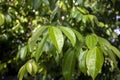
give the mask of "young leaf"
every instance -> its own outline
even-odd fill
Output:
[[[31,74],[32,76],[33,68],[32,70],[32,65],[29,61],[26,65],[26,68],[30,75]]]
[[[31,60],[26,63],[26,68],[29,74],[33,75],[36,74],[37,70],[38,69],[36,64],[35,61]]]
[[[44,26],[43,27],[39,26],[41,27],[35,29],[33,32],[31,37],[28,42],[30,50],[31,52],[33,50],[34,46],[36,43],[36,42],[40,36],[41,34],[42,36],[42,33],[48,28]]]
[[[62,67],[62,72],[65,79],[66,80],[71,80],[73,72],[74,72],[75,62],[75,55],[74,50],[70,49],[66,52],[66,53],[63,60]]]
[[[85,76],[87,72],[86,61],[87,50],[85,51],[81,51],[79,55],[78,62],[79,60],[79,67],[82,73],[83,72]]]
[[[18,73],[18,76],[19,80],[22,80],[25,73],[26,73],[26,68],[24,64],[20,69]]]
[[[4,15],[0,13],[0,26],[4,24]]]
[[[30,63],[32,64],[33,72],[33,74],[36,74],[38,69],[37,64],[34,62]]]
[[[88,48],[90,49],[96,46],[98,41],[98,37],[94,34],[90,35],[87,35],[85,41]]]
[[[98,47],[96,47],[92,48],[92,49],[88,51],[86,59],[86,63],[88,71],[88,73],[92,76],[93,80],[95,80],[96,77],[101,70],[101,69],[103,65],[104,59],[103,55]]]
[[[62,27],[62,25],[60,28],[64,34],[68,37],[71,42],[74,47],[76,43],[76,37],[74,33],[71,28],[66,27]]]
[[[27,54],[27,46],[24,46],[24,48],[23,46],[19,52],[20,59],[24,60]]]
[[[47,39],[48,35],[47,33],[46,35],[44,35],[42,40],[40,40],[42,41],[38,43],[38,45],[35,55],[36,60],[38,63],[39,58],[42,54],[43,47]]]
[[[49,30],[49,36],[54,45],[58,51],[60,53],[62,50],[64,42],[63,34],[62,34],[61,30],[56,27],[50,27]]]

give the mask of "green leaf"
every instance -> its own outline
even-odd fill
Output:
[[[101,70],[102,66],[103,66],[104,58],[102,53],[98,47],[96,47],[92,48],[92,49],[88,51],[86,59],[86,63],[88,71],[88,73],[92,76],[93,80],[95,79],[98,74]]]
[[[27,52],[27,48],[28,50],[27,46],[25,46],[21,48],[18,54],[19,54],[21,60],[24,60],[26,58]]]
[[[29,74],[34,75],[35,75],[38,69],[37,65],[36,65],[35,61],[31,60],[29,60],[26,64],[26,68]]]
[[[24,64],[20,69],[18,73],[18,76],[19,80],[22,80],[25,73],[26,73],[26,68]]]
[[[82,21],[85,25],[89,20],[87,15],[82,15],[83,19],[82,17]]]
[[[80,42],[83,42],[84,40],[83,36],[77,31],[73,29],[73,30],[76,35],[76,36]]]
[[[33,72],[33,74],[36,74],[38,69],[37,64],[34,62],[30,63],[32,64]]]
[[[43,2],[44,3],[47,5],[49,5],[49,1],[47,0],[42,0]],[[41,0],[40,0],[40,1],[41,1]]]
[[[120,51],[115,47],[111,45],[112,46],[108,46],[117,56],[117,58],[118,56],[120,60]]]
[[[88,48],[90,49],[96,46],[98,41],[98,37],[94,34],[90,35],[87,35],[85,41]]]
[[[75,64],[75,57],[76,59],[75,54],[73,49],[69,49],[65,54],[62,64],[62,72],[65,79],[66,80],[71,80],[74,70]]]
[[[101,37],[98,37],[98,40],[100,41],[98,41],[100,45],[112,46],[110,45],[112,44],[108,43],[110,42],[105,39]]]
[[[87,15],[91,24],[92,27],[94,27],[94,23],[95,25],[94,20],[94,15],[89,15],[91,14]]]
[[[12,19],[10,15],[5,15],[5,20],[7,24],[11,23],[12,21]]]
[[[1,12],[0,15],[0,26],[3,25],[5,20],[4,21],[4,16]]]
[[[96,24],[101,27],[104,27],[106,25],[102,22],[97,22]]]
[[[107,48],[111,49],[120,59],[120,51],[115,47],[110,44],[106,39],[99,37],[99,43],[100,45],[104,45],[108,47]]]
[[[79,7],[76,8],[83,14],[88,14],[88,12],[85,8]]]
[[[61,10],[66,11],[67,10],[66,5],[63,1],[59,1],[56,3],[57,7],[58,5],[60,9],[61,7]]]
[[[35,28],[35,30],[33,32],[31,37],[28,42],[30,50],[31,52],[33,50],[34,46],[36,43],[36,42],[38,39],[48,27],[44,26],[43,27],[39,26],[41,27]]]
[[[6,68],[7,68],[7,63],[0,63],[0,72]]]
[[[82,4],[83,2],[83,0],[77,0],[78,5],[79,4]]]
[[[26,65],[26,68],[30,75],[31,73],[31,76],[33,71],[32,70],[32,65],[29,61]]]
[[[77,12],[78,13],[76,17],[77,22],[80,22],[83,18],[84,15],[82,14],[80,14]]]
[[[37,63],[39,59],[42,54],[43,49],[43,45],[44,46],[48,36],[48,34],[47,34],[45,35],[44,35],[42,40],[38,43],[38,45],[35,55],[35,56]]]
[[[60,53],[62,50],[64,44],[64,40],[63,35],[61,31],[61,30],[56,27],[50,27],[49,30],[49,36],[54,45],[58,51]]]
[[[74,6],[71,11],[71,16],[72,18],[76,18],[79,13]]]
[[[33,5],[34,9],[38,9],[42,3],[41,0],[33,0],[33,2],[31,2]]]
[[[65,27],[60,26],[60,28],[64,34],[68,37],[71,42],[74,47],[76,43],[76,37],[74,33],[71,28]]]
[[[83,72],[85,76],[87,72],[86,60],[87,50],[85,51],[81,51],[79,55],[78,62],[79,60],[79,67],[82,73]]]
[[[106,52],[110,58],[112,60],[115,67],[116,69],[117,65],[117,62],[115,54],[108,48],[106,47],[101,47],[104,48],[104,54]]]

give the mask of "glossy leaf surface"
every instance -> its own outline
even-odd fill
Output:
[[[0,26],[4,24],[4,15],[0,13]]]
[[[88,48],[90,49],[96,46],[98,41],[98,37],[94,34],[90,35],[87,35],[85,41]]]
[[[76,43],[76,37],[74,33],[71,28],[65,27],[60,27],[60,28],[64,34],[68,37],[71,42],[74,47]]]
[[[60,53],[62,50],[64,42],[63,34],[62,34],[61,30],[56,27],[50,27],[49,30],[49,36],[54,45],[58,51]]]
[[[82,73],[83,72],[85,76],[87,72],[86,60],[87,50],[85,51],[80,51],[79,58],[78,57],[79,63],[79,67]]]
[[[88,73],[92,76],[93,80],[95,79],[98,74],[101,70],[103,65],[104,59],[103,55],[99,48],[97,47],[96,47],[92,48],[92,49],[88,51],[86,59],[86,63],[88,71]]]

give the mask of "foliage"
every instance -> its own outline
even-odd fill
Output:
[[[21,80],[24,78],[28,78],[29,75],[37,79],[40,76],[44,80],[48,79],[63,80],[78,80],[79,78],[84,79],[91,80],[91,79],[95,80],[100,79],[106,80],[111,79],[103,76],[116,70],[119,70],[118,61],[120,58],[120,53],[117,48],[119,44],[116,45],[117,41],[113,43],[109,42],[114,38],[118,38],[114,31],[117,25],[114,18],[119,13],[119,9],[115,5],[119,5],[117,0],[0,0],[0,47],[2,55],[1,56],[0,68],[1,74],[5,74],[5,73],[9,64],[12,68],[17,68],[16,73],[19,68],[18,76],[19,80]],[[16,62],[17,67],[12,67]],[[108,73],[106,73],[106,69],[108,69]],[[116,47],[115,47],[111,44],[114,44]],[[10,50],[7,53],[6,50]],[[115,78],[113,77],[111,80]]]

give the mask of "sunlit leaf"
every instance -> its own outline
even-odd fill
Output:
[[[37,28],[35,28],[35,30],[33,32],[31,37],[28,42],[30,50],[31,52],[33,50],[34,46],[36,43],[36,42],[38,39],[42,34],[48,27],[42,26],[44,27],[41,26]]]
[[[111,45],[108,40],[105,39],[101,37],[98,37],[98,40],[100,41],[98,41],[100,45],[105,45],[110,46]]]
[[[32,69],[33,71],[32,66],[32,65],[29,61],[26,65],[26,68],[30,75],[31,73],[32,75]]]
[[[37,64],[34,62],[30,63],[32,64],[33,72],[33,74],[36,74],[38,69]]]
[[[78,12],[74,6],[71,11],[71,17],[76,18],[79,13]]]
[[[58,1],[57,4],[63,11],[66,11],[67,9],[65,3],[62,1]]]
[[[52,41],[54,45],[58,51],[60,53],[62,50],[64,42],[63,34],[62,34],[61,30],[56,27],[50,27],[49,30],[49,36]]]
[[[75,62],[75,55],[74,50],[70,49],[65,53],[65,54],[62,65],[62,72],[65,79],[66,80],[71,80],[72,76],[74,72]]]
[[[84,40],[83,36],[77,31],[75,30],[73,30],[76,35],[76,36],[80,42],[83,42]]]
[[[29,60],[26,64],[26,68],[29,74],[31,75],[35,75],[38,69],[38,68],[34,60]]]
[[[82,73],[83,72],[85,76],[87,72],[86,60],[87,50],[85,51],[80,51],[79,58],[78,59],[79,63],[79,67]]]
[[[4,24],[4,16],[1,12],[0,15],[0,26]]]
[[[27,48],[28,50],[27,46],[24,46],[24,48],[23,46],[19,52],[20,59],[24,60],[26,58],[27,52]]]
[[[88,14],[88,12],[85,8],[79,7],[76,8],[83,14]]]
[[[19,80],[23,80],[23,76],[24,76],[26,72],[26,68],[24,64],[20,69],[18,73],[18,76]]]
[[[97,25],[101,27],[104,27],[106,25],[102,22],[98,22]]]
[[[76,43],[76,37],[74,33],[71,28],[65,27],[60,26],[60,28],[64,34],[68,37],[71,42],[74,47]]]
[[[98,41],[98,37],[94,34],[90,35],[87,35],[85,40],[87,47],[91,49],[92,48],[96,46]]]
[[[92,49],[88,51],[86,59],[86,63],[88,71],[88,73],[92,76],[93,80],[95,79],[98,74],[98,72],[99,74],[103,65],[104,59],[103,54],[98,47],[95,47],[93,48]]]

